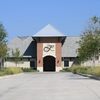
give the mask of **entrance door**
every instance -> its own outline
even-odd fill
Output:
[[[47,56],[43,58],[43,71],[55,71],[55,57],[51,56]]]

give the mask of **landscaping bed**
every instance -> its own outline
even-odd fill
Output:
[[[21,73],[23,72],[21,68],[17,67],[8,67],[10,68],[6,68],[0,69],[0,76],[9,75]]]
[[[86,67],[78,66],[74,66],[69,68],[65,68],[61,71],[64,72],[71,72],[75,74],[83,75],[83,76],[92,78],[100,80],[100,67]]]
[[[10,67],[6,68],[0,69],[0,76],[9,75],[18,74],[24,72],[39,72],[35,69],[30,68],[26,68],[14,67]]]
[[[23,72],[38,72],[40,71],[36,70],[36,68],[21,68]]]

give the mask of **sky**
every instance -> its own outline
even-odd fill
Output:
[[[48,24],[50,24],[67,36],[80,36],[80,35],[85,29],[87,25],[89,19],[94,16],[100,16],[100,0],[0,0],[0,21],[4,26],[8,34],[8,40],[10,40],[17,36],[33,36],[37,32]]]

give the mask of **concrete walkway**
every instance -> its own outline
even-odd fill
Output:
[[[23,74],[15,76],[12,76],[5,78],[0,79],[0,100],[100,100],[100,81],[95,80],[86,78],[87,77],[78,76],[80,75],[75,75],[71,73],[55,73],[49,72],[51,73],[31,73]]]

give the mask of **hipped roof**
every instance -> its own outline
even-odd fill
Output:
[[[34,35],[33,37],[64,37],[66,35],[63,34],[52,26],[52,25],[49,24],[46,26]]]

